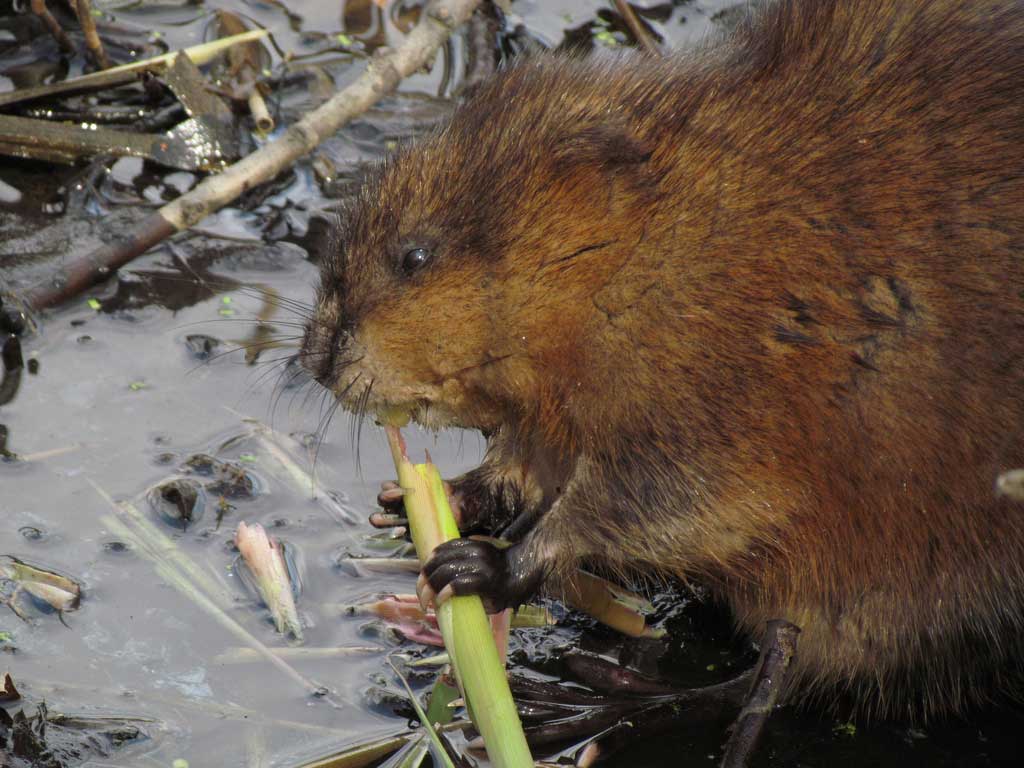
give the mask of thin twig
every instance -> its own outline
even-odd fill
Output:
[[[251,116],[258,132],[262,134],[268,134],[274,130],[274,120],[268,109],[264,98],[257,88],[254,88],[249,96],[247,100]]]
[[[33,13],[40,18],[63,52],[69,53],[75,49],[70,40],[59,23],[49,10],[45,0],[31,0],[30,6]]]
[[[75,8],[85,39],[85,43],[95,62],[102,71],[111,67],[111,62],[106,53],[97,31],[90,0],[76,0]]]
[[[663,53],[654,37],[644,24],[639,19],[627,0],[615,0],[616,8],[635,38],[648,53],[654,56],[662,56]]]
[[[398,86],[403,79],[421,68],[455,29],[469,17],[480,0],[432,0],[417,25],[400,46],[375,57],[357,80],[285,131],[276,139],[217,175],[208,177],[194,189],[150,215],[129,235],[67,264],[60,279],[30,289],[24,299],[34,309],[51,307],[73,297],[174,233],[191,227],[254,187],[272,179]]]
[[[746,703],[735,721],[719,768],[746,768],[748,761],[754,750],[765,723],[774,708],[785,681],[787,669],[796,653],[797,637],[801,630],[792,623],[782,620],[768,621],[761,654]]]

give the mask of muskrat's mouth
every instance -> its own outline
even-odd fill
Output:
[[[359,418],[370,415],[377,423],[400,425],[412,421],[426,428],[436,430],[450,428],[474,428],[473,424],[468,423],[463,390],[446,383],[408,384],[387,375],[379,375],[364,359],[357,370],[348,370],[344,381],[335,381],[331,389],[341,406]]]
[[[351,386],[334,396],[341,400],[342,407],[359,418],[369,416],[376,422],[383,425],[404,426],[411,421],[433,430],[457,427],[467,427],[455,411],[443,403],[424,397],[398,401],[374,396],[373,385],[362,388]]]
[[[403,426],[412,421],[428,429],[437,429],[466,427],[454,412],[443,405],[424,399],[399,404],[391,403],[381,403],[373,408],[374,417],[378,423],[397,426]]]

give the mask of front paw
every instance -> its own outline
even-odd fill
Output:
[[[386,481],[381,484],[381,490],[378,494],[376,501],[383,511],[374,513],[370,516],[369,521],[375,528],[386,528],[400,526],[407,526],[408,523],[404,506],[404,498],[405,492],[396,482]],[[445,480],[444,485],[452,511],[461,530],[461,506],[459,497],[453,493],[451,484]]]
[[[388,528],[408,525],[404,505],[404,492],[398,484],[392,481],[388,481],[381,484],[381,489],[376,499],[383,512],[372,513],[369,519],[370,524],[377,528]]]
[[[377,496],[376,501],[383,511],[374,513],[368,518],[372,526],[379,528],[385,528],[408,525],[404,505],[405,492],[394,480],[381,483],[381,489]],[[470,496],[469,492],[458,485],[459,480],[443,482],[452,512],[460,531],[464,532],[476,524],[478,503]]]
[[[475,595],[480,596],[488,613],[497,613],[509,607],[516,608],[534,595],[543,580],[544,572],[521,544],[502,549],[489,542],[472,539],[454,539],[438,546],[422,571],[416,588],[424,605],[432,602],[439,605],[452,596]]]

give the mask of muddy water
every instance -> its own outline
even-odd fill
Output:
[[[0,649],[18,651],[0,658],[28,700],[78,714],[143,716],[146,738],[90,762],[95,765],[169,765],[179,757],[195,765],[289,765],[352,741],[401,729],[405,721],[364,696],[370,686],[396,687],[383,659],[402,645],[367,619],[345,616],[341,606],[380,591],[412,591],[412,579],[338,564],[347,555],[378,555],[390,551],[366,524],[379,481],[393,474],[381,433],[340,413],[323,429],[328,402],[284,364],[295,339],[248,359],[244,347],[254,341],[254,318],[265,317],[278,337],[295,337],[302,308],[269,308],[260,293],[272,290],[276,304],[309,303],[317,271],[303,247],[310,210],[329,203],[304,164],[271,195],[250,210],[228,209],[173,245],[147,254],[112,284],[43,317],[24,349],[39,365],[0,413],[17,460],[0,462],[0,552],[64,573],[84,586],[81,607],[60,617],[19,596],[29,623],[0,607]],[[169,174],[136,161],[118,161],[108,177],[34,163],[0,160],[0,180],[21,194],[0,202],[0,281],[24,287],[62,257],[87,250],[103,233],[128,226],[152,204],[195,182],[191,174]],[[273,31],[278,48],[321,62],[337,85],[357,75],[362,51],[400,40],[401,4],[302,2],[104,4],[115,21],[156,32],[174,48],[200,41],[214,4],[244,13]],[[289,648],[237,575],[232,535],[239,521],[259,522],[291,547],[302,580],[299,609],[305,628],[305,647],[349,649],[335,658],[292,661],[300,680],[262,661],[240,663],[234,650],[244,642],[201,604],[174,587],[141,544],[124,534],[125,502],[132,505],[193,564],[189,582],[212,581],[208,596],[233,621],[270,648]],[[1008,765],[1014,762],[1019,714],[1005,710],[975,722],[934,730],[887,726],[849,728],[829,719],[782,714],[758,758],[758,765]],[[721,678],[750,657],[719,622],[709,627],[698,607],[665,609],[671,636],[664,644],[627,643],[580,620],[519,635],[516,658],[556,674],[559,647],[579,644],[695,685]],[[382,156],[392,140],[417,132],[444,113],[440,67],[410,79],[400,95],[344,131],[322,150],[343,177],[359,162]],[[186,475],[185,464],[196,454],[209,454],[243,467],[256,491],[219,509],[212,492],[201,515],[186,527],[163,521],[147,504],[147,490],[164,479]],[[607,3],[566,1],[514,3],[519,23],[545,45],[589,43]],[[715,764],[722,732],[683,723],[675,739],[641,746],[620,765],[676,765],[685,753],[693,764]],[[734,1],[666,3],[655,25],[675,45],[689,44],[729,18]],[[454,474],[480,460],[483,443],[473,434],[409,432],[415,449],[428,448],[446,473]],[[282,453],[310,473],[315,454],[316,493],[282,469]],[[329,49],[339,33],[354,38],[358,56]],[[291,93],[283,109],[300,111],[312,97]],[[68,201],[66,215],[54,214],[54,200]],[[329,696],[311,695],[308,685],[329,690]]]

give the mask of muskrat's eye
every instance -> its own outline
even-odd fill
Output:
[[[407,274],[411,274],[424,266],[431,259],[431,252],[425,248],[414,248],[406,252],[402,261],[402,269]]]

